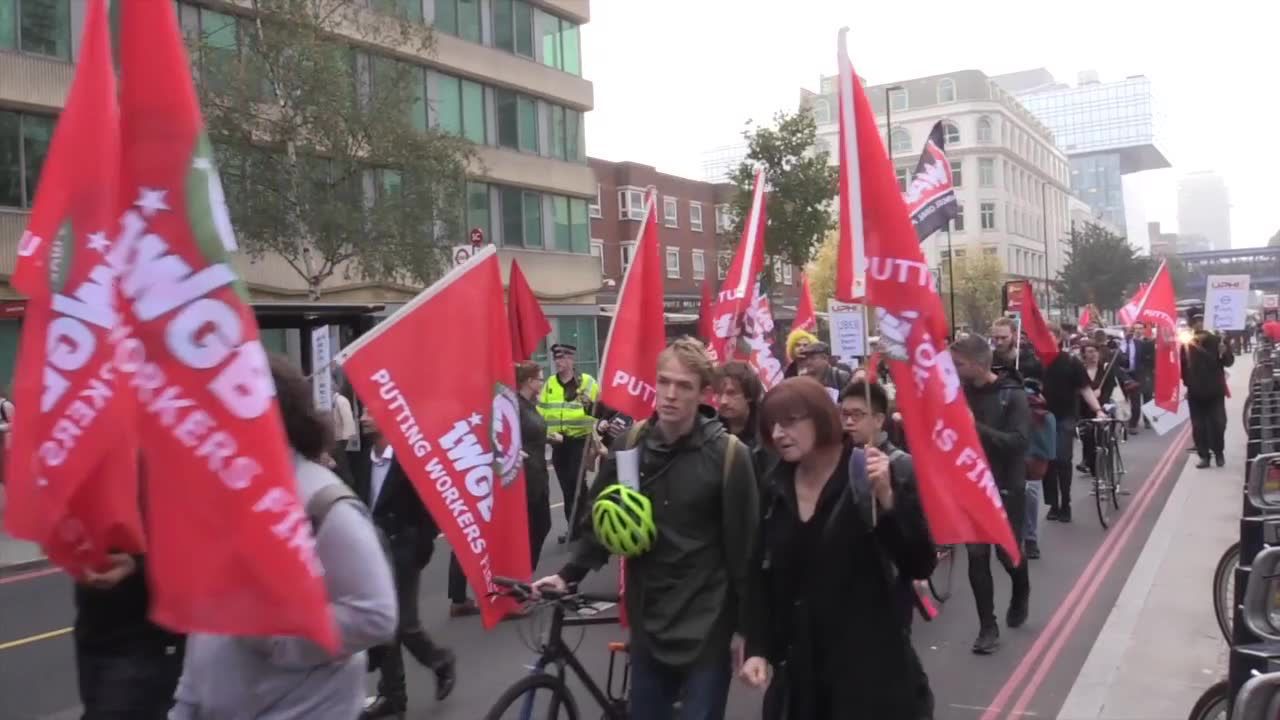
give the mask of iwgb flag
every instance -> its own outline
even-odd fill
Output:
[[[743,334],[743,327],[748,311],[757,301],[759,277],[764,267],[764,233],[766,222],[766,212],[764,192],[765,179],[763,169],[756,171],[751,205],[738,246],[712,309],[713,335],[710,339],[709,351],[716,362],[725,362],[734,355],[738,340]]]
[[[895,179],[894,169],[879,138],[875,117],[850,65],[845,48],[845,30],[840,30],[838,63],[841,69],[841,138],[851,143],[841,151],[842,192],[846,186],[853,191],[841,200],[841,258],[860,257],[856,247],[845,248],[844,241],[865,239],[867,301],[876,307],[881,347],[898,391],[897,399],[916,466],[924,509],[935,540],[940,544],[997,543],[1018,563],[1020,555],[953,363],[943,341],[949,329],[934,282]],[[843,284],[836,293],[848,293],[853,284]]]
[[[1139,287],[1132,298],[1117,312],[1122,325],[1126,326],[1131,326],[1137,322],[1141,304],[1143,299],[1147,293],[1148,283],[1140,283]]]
[[[117,367],[132,376],[152,481],[147,483],[152,619],[178,631],[260,636],[297,634],[336,652],[339,644],[308,519],[295,491],[294,458],[287,446],[268,362],[243,285],[232,268],[229,254],[236,246],[210,144],[203,127],[173,2],[124,2],[119,36],[122,142],[119,221],[107,256],[126,306],[115,353]]]
[[[604,349],[601,374],[603,386],[600,397],[600,403],[633,418],[648,418],[653,412],[656,400],[657,358],[666,346],[664,316],[664,268],[659,245],[656,196],[652,191],[647,199],[646,214],[632,263],[623,280],[611,328]]]
[[[389,441],[397,459],[452,547],[480,604],[484,626],[490,628],[518,606],[513,599],[494,595],[493,576],[528,578],[531,574],[518,404],[498,256],[493,246],[487,246],[341,352],[337,358],[358,395]],[[476,346],[476,338],[486,338],[479,353],[463,357],[437,351],[443,347]]]
[[[30,223],[21,241],[12,283],[28,298],[13,389],[16,414],[7,455],[8,529],[13,535],[40,543],[49,558],[77,578],[88,569],[102,570],[108,552],[143,552],[144,538],[138,500],[136,435],[123,377],[115,365],[110,335],[117,322],[114,274],[103,258],[114,223],[120,150],[119,119],[105,0],[93,0],[88,8],[80,56],[71,89],[44,164]]]
[[[948,222],[958,215],[958,205],[954,189],[951,165],[945,154],[945,129],[942,121],[938,121],[931,130],[912,178],[904,195],[908,211],[921,243],[935,232],[947,226]]]
[[[1154,328],[1156,349],[1155,364],[1154,401],[1157,407],[1172,413],[1178,413],[1181,400],[1181,363],[1180,348],[1177,338],[1177,319],[1176,296],[1166,261],[1162,262],[1138,305],[1135,321],[1141,321]]]
[[[1027,280],[1010,282],[1006,284],[1007,311],[1018,312],[1021,320],[1021,328],[1026,334],[1041,362],[1047,366],[1059,353],[1058,343],[1049,328],[1038,306],[1031,282]]]

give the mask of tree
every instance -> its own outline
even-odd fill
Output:
[[[838,230],[833,229],[828,231],[820,245],[814,258],[806,267],[806,273],[810,283],[810,289],[814,302],[816,311],[826,312],[828,301],[834,294],[835,274],[839,235]]]
[[[338,273],[348,278],[407,284],[432,283],[448,260],[448,248],[463,236],[467,170],[475,155],[468,140],[428,126],[423,68],[354,48],[393,46],[415,54],[432,54],[435,42],[429,25],[358,9],[347,0],[249,0],[250,19],[205,13],[200,36],[189,37],[200,80],[202,104],[241,248],[253,258],[278,253],[305,282],[310,300],[319,299],[323,282]]]
[[[1005,275],[1003,267],[997,256],[982,254],[972,258],[964,257],[956,259],[954,267],[955,297],[955,310],[957,317],[950,318],[954,326],[968,325],[971,331],[985,333],[990,324],[1001,315],[1001,290]],[[942,292],[944,312],[951,313],[949,274],[944,266],[942,274],[943,285]]]
[[[824,150],[816,150],[816,124],[810,112],[803,110],[793,114],[781,112],[774,116],[774,126],[753,128],[750,121],[743,135],[749,145],[746,159],[731,174],[730,179],[738,188],[730,207],[735,219],[731,242],[739,238],[750,209],[756,168],[764,167],[768,194],[766,252],[796,266],[804,266],[812,259],[815,248],[834,224],[830,201],[838,191],[838,170],[828,165],[828,153]]]
[[[1138,284],[1149,279],[1152,271],[1147,258],[1139,257],[1136,251],[1126,240],[1093,223],[1084,223],[1083,227],[1073,230],[1069,241],[1070,257],[1053,285],[1067,305],[1082,306],[1093,304],[1103,310],[1117,310],[1127,301]]]

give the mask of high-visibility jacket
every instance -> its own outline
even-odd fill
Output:
[[[566,401],[564,388],[557,375],[553,374],[545,383],[538,402],[538,410],[547,422],[549,432],[559,433],[566,437],[584,437],[589,434],[595,421],[587,412],[583,402],[584,397],[589,403],[595,403],[599,393],[599,385],[589,374],[581,373],[578,378],[577,395],[573,400]]]

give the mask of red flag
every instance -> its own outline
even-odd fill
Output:
[[[616,313],[605,345],[601,374],[602,389],[599,400],[603,404],[633,418],[647,418],[653,413],[656,397],[657,357],[666,346],[663,303],[665,270],[659,245],[656,194],[651,193],[648,198],[647,211],[633,261],[626,274],[618,298]]]
[[[866,273],[866,241],[861,206],[865,198],[861,185],[863,175],[860,168],[862,148],[859,132],[864,124],[858,116],[855,98],[865,99],[848,56],[846,44],[847,29],[841,29],[838,41],[839,191],[839,235],[834,295],[836,300],[844,302],[861,302],[865,293]],[[899,202],[905,214],[905,205],[899,196]]]
[[[868,302],[876,306],[881,348],[891,370],[917,472],[923,504],[935,540],[941,544],[991,543],[1000,545],[1017,563],[1020,555],[959,380],[943,341],[950,328],[894,175],[894,168],[879,137],[875,116],[843,50],[846,30],[840,31],[841,101],[853,107],[849,113],[842,107],[842,126],[850,139],[856,138],[856,160],[849,162],[847,151],[842,157],[842,173],[855,191],[841,203],[842,238],[865,235],[867,268],[866,293]],[[843,283],[836,293],[847,293],[851,286]]]
[[[746,350],[740,352],[741,358],[750,365],[760,379],[765,391],[770,390],[783,380],[783,369],[781,362],[772,354],[774,322],[769,297],[761,291],[761,283],[757,280],[753,285],[751,302],[742,321],[740,335]]]
[[[490,245],[423,292],[394,315],[342,351],[338,357],[352,385],[379,427],[384,428],[397,458],[452,547],[481,606],[483,625],[490,628],[518,606],[512,598],[494,596],[493,576],[531,577],[524,478],[520,452],[519,407],[502,303],[502,285],[497,251]],[[434,349],[475,344],[478,338],[491,339],[480,353],[461,358]]]
[[[742,325],[749,308],[755,300],[755,295],[759,277],[764,267],[764,236],[766,221],[766,210],[764,190],[764,173],[762,169],[756,172],[752,203],[742,235],[724,282],[713,307],[712,335],[709,339],[708,349],[713,359],[720,362],[726,361],[735,354],[737,342],[743,330]]]
[[[267,358],[245,290],[228,256],[236,247],[210,143],[204,130],[173,3],[125,2],[119,36],[122,136],[118,234],[108,254],[127,308],[115,354],[138,396],[146,465],[165,478],[147,484],[153,620],[177,631],[259,636],[304,636],[335,652],[340,647],[309,523],[297,496],[293,457],[287,445]]]
[[[802,329],[815,332],[817,328],[817,318],[809,282],[806,274],[801,274],[801,290],[795,317],[791,329]]]
[[[1180,346],[1177,339],[1177,319],[1176,296],[1167,263],[1162,262],[1138,305],[1136,318],[1151,326],[1155,330],[1156,358],[1154,392],[1154,400],[1157,407],[1173,413],[1178,411],[1181,400],[1181,367]]]
[[[511,341],[511,353],[514,360],[525,361],[531,358],[537,350],[539,344],[551,331],[551,326],[517,262],[512,260],[508,284],[508,302],[507,307]]]
[[[1140,309],[1141,302],[1147,291],[1148,283],[1141,283],[1134,295],[1119,311],[1119,319],[1124,326],[1130,326],[1137,322],[1137,316]]]
[[[1091,304],[1085,306],[1079,317],[1077,324],[1078,327],[1082,332],[1089,327],[1093,319],[1092,306]]]
[[[88,568],[102,569],[108,551],[141,552],[145,545],[137,496],[136,435],[123,381],[114,364],[110,335],[116,324],[116,297],[113,273],[103,258],[114,223],[120,151],[119,117],[105,1],[95,0],[88,7],[81,52],[67,102],[54,133],[28,228],[22,237],[12,284],[28,297],[13,390],[16,415],[7,456],[8,528],[13,535],[40,543],[49,557],[76,578]]]
[[[1041,361],[1046,366],[1054,360],[1059,352],[1058,342],[1050,330],[1038,306],[1032,285],[1029,279],[1008,284],[1008,310],[1019,313],[1021,320],[1021,326]]]
[[[714,337],[713,306],[715,294],[712,277],[709,273],[705,278],[702,288],[698,319],[698,334],[701,340],[709,345]]]

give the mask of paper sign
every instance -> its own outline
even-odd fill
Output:
[[[459,246],[453,246],[451,252],[452,267],[459,267],[466,263],[477,252],[477,248],[467,245],[461,245]]]
[[[1183,422],[1189,418],[1189,407],[1185,399],[1181,402],[1177,413],[1171,413],[1156,406],[1154,400],[1146,403],[1141,408],[1144,415],[1158,435],[1163,436],[1175,429]]]
[[[631,489],[638,491],[640,487],[640,476],[639,469],[640,451],[638,447],[615,452],[616,469],[618,482]]]
[[[833,299],[828,302],[832,355],[844,359],[867,356],[866,341],[867,337],[865,321],[866,317],[862,305],[840,302]]]
[[[329,367],[331,362],[330,329],[327,325],[312,328],[311,335],[311,358],[313,395],[316,407],[323,412],[328,412],[332,411],[333,395],[333,383],[332,374]]]
[[[1280,308],[1280,294],[1267,294],[1263,296],[1262,303],[1262,307],[1265,309],[1275,309]]]
[[[1249,275],[1209,275],[1207,281],[1207,292],[1205,312],[1205,330],[1216,331],[1243,330],[1246,325],[1250,279]]]

